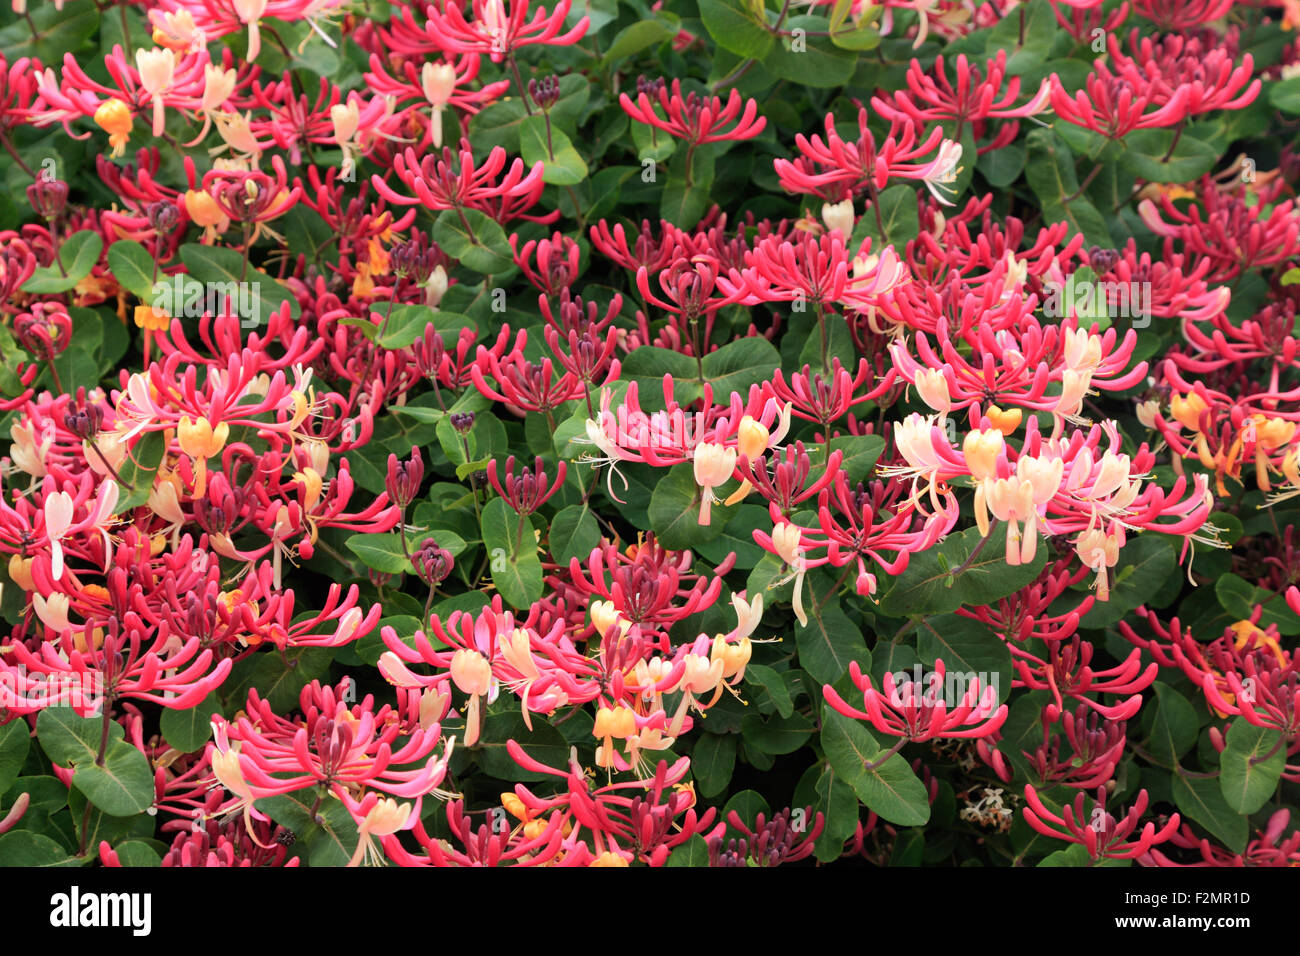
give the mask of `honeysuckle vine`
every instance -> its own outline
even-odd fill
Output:
[[[269,0],[108,4],[69,0],[0,12],[0,426],[8,437],[0,477],[0,864],[138,866],[765,866],[826,864],[1239,866],[1300,864],[1291,808],[1300,779],[1300,561],[1291,530],[1300,511],[1300,171],[1292,119],[1300,113],[1300,21],[1290,6],[1205,0],[956,0],[783,4],[728,0],[483,0],[373,5]]]

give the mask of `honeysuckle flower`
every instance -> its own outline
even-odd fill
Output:
[[[443,110],[455,89],[457,79],[455,66],[449,63],[437,63],[425,62],[421,74],[421,89],[432,108],[431,113],[431,131],[432,143],[435,148],[441,148],[443,137]]]
[[[205,418],[201,417],[195,420],[183,415],[178,426],[178,438],[181,450],[193,460],[195,469],[195,496],[202,496],[206,487],[207,460],[221,452],[225,445],[230,428],[228,423],[222,422],[215,427]]]
[[[246,58],[250,63],[256,60],[260,52],[260,20],[267,10],[269,0],[231,0],[235,13],[241,22],[247,26],[249,39]]]
[[[124,155],[127,142],[133,125],[131,112],[127,104],[116,98],[112,98],[103,102],[94,112],[94,122],[110,134],[110,141],[113,159]]]
[[[383,838],[412,827],[419,818],[412,803],[400,803],[392,798],[382,798],[372,793],[354,806],[345,794],[345,803],[355,818],[360,818],[358,825],[358,844],[346,867],[363,865],[382,865],[383,861],[374,844],[374,837]]]
[[[497,683],[492,673],[491,663],[479,652],[462,647],[453,657],[450,664],[451,679],[461,691],[469,695],[470,701],[466,719],[465,745],[472,747],[477,741],[482,729],[482,722],[480,718],[481,701],[485,698],[490,702],[496,698]]]
[[[822,207],[822,218],[828,230],[838,230],[846,240],[852,234],[855,221],[854,206],[851,198],[838,203],[824,203]]]
[[[713,490],[731,479],[736,464],[737,454],[735,449],[712,443],[703,443],[695,449],[693,464],[694,477],[702,492],[699,520],[700,525],[709,525],[711,518],[711,504],[719,500]]]
[[[225,807],[226,814],[241,811],[246,830],[250,838],[260,845],[254,830],[253,818],[264,821],[269,819],[253,807],[255,799],[242,771],[240,757],[240,743],[229,741],[226,721],[215,720],[210,723],[215,742],[208,744],[208,760],[217,783],[236,796],[236,805]]]
[[[589,27],[589,19],[585,15],[567,32],[561,33],[571,6],[571,0],[560,0],[549,14],[543,9],[534,7],[530,18],[530,0],[472,0],[473,21],[466,20],[459,5],[449,5],[444,9],[435,8],[425,11],[428,18],[425,28],[428,36],[439,48],[450,52],[487,54],[493,62],[499,63],[523,46],[539,44],[552,45],[571,45],[583,37]]]
[[[1124,532],[1122,526],[1113,521],[1109,531],[1098,528],[1090,528],[1080,533],[1075,543],[1076,550],[1083,564],[1096,573],[1095,587],[1098,601],[1107,601],[1109,597],[1109,585],[1110,569],[1116,566],[1120,550],[1124,544]]]
[[[802,598],[803,583],[807,572],[807,565],[801,545],[802,528],[787,522],[782,522],[774,527],[769,540],[775,553],[781,558],[794,581],[793,600],[793,609],[800,624],[806,627],[808,619],[803,607]],[[759,532],[755,530],[755,539],[761,541]]]
[[[153,136],[161,136],[164,130],[165,118],[165,107],[163,96],[171,86],[175,72],[176,62],[174,50],[167,48],[149,50],[141,49],[136,50],[136,62],[142,86],[151,97],[153,102]]]
[[[64,491],[59,491],[47,496],[44,503],[45,532],[51,548],[53,577],[57,580],[63,575],[64,555],[60,542],[71,526],[74,513],[75,504],[71,495]]]
[[[950,140],[944,140],[940,145],[939,153],[932,162],[914,171],[906,167],[895,167],[891,169],[891,174],[905,178],[917,178],[924,182],[931,195],[941,204],[949,206],[954,204],[942,194],[953,194],[954,190],[948,186],[961,170],[960,163],[963,149],[960,143]]]
[[[725,140],[742,140],[757,136],[765,127],[767,119],[757,116],[758,102],[752,99],[745,101],[734,86],[725,104],[719,97],[704,98],[695,93],[682,94],[680,80],[674,78],[671,83],[658,88],[656,97],[652,99],[649,92],[641,90],[635,102],[626,93],[620,94],[620,105],[632,119],[664,131],[687,142],[692,147]],[[656,105],[665,113],[663,118],[655,112]],[[733,124],[732,128],[724,131],[723,127]]]
[[[1176,812],[1158,830],[1155,822],[1148,821],[1134,839],[1128,839],[1137,828],[1149,802],[1149,795],[1145,789],[1141,790],[1135,803],[1121,820],[1105,810],[1106,787],[1099,787],[1091,814],[1085,814],[1086,800],[1084,793],[1078,794],[1073,805],[1064,807],[1062,816],[1054,813],[1045,806],[1034,787],[1028,784],[1025,789],[1026,805],[1023,809],[1024,817],[1032,828],[1043,835],[1083,845],[1093,862],[1103,858],[1132,859],[1149,852],[1153,845],[1166,841],[1179,829],[1180,817]]]
[[[897,682],[893,673],[886,674],[883,681],[883,693],[874,689],[871,678],[863,673],[856,661],[850,663],[849,673],[854,684],[862,693],[865,711],[860,711],[845,702],[829,684],[822,687],[827,704],[845,716],[870,721],[875,728],[886,735],[900,738],[899,743],[924,741],[939,738],[971,738],[988,737],[1000,729],[1008,716],[1008,705],[997,706],[998,692],[994,686],[984,686],[977,678],[962,684],[963,692],[961,698],[948,701],[944,695],[952,693],[952,687],[945,683],[945,669],[942,659],[937,659],[924,685],[913,681]]]

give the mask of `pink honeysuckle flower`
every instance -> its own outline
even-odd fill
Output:
[[[447,3],[441,9],[435,5],[424,10],[428,18],[425,28],[428,39],[447,52],[487,54],[495,64],[514,55],[515,51],[527,45],[572,45],[585,36],[590,20],[584,15],[569,31],[561,33],[571,6],[571,0],[560,0],[549,14],[544,9],[534,8],[530,20],[530,0],[508,0],[510,10],[506,9],[507,0],[472,0],[473,21],[466,21],[460,3]]]
[[[1033,829],[1046,836],[1083,845],[1094,863],[1102,858],[1119,859],[1133,859],[1149,852],[1153,845],[1169,840],[1178,830],[1180,819],[1176,812],[1159,829],[1154,821],[1148,821],[1134,839],[1129,839],[1136,829],[1149,803],[1149,795],[1145,789],[1140,792],[1136,802],[1122,819],[1118,819],[1105,810],[1106,790],[1104,786],[1099,788],[1091,815],[1085,815],[1086,798],[1083,793],[1078,794],[1073,805],[1066,805],[1061,816],[1047,808],[1033,786],[1027,785],[1025,789],[1026,805],[1023,809],[1024,817]]]
[[[945,670],[942,660],[938,658],[924,685],[914,681],[896,681],[893,673],[884,676],[883,693],[874,689],[871,678],[863,673],[856,661],[850,663],[849,673],[854,684],[863,694],[864,713],[846,703],[830,685],[823,686],[826,701],[832,708],[848,717],[870,721],[875,728],[888,736],[901,738],[894,752],[907,742],[919,742],[940,738],[964,739],[985,737],[998,732],[1008,715],[1008,705],[997,706],[997,688],[984,686],[976,679],[963,683],[964,694],[950,706],[944,698],[952,689],[945,686]]]

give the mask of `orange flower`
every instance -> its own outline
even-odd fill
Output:
[[[122,157],[132,129],[132,117],[130,109],[126,103],[119,99],[112,98],[107,100],[98,107],[93,117],[96,124],[110,134],[109,143],[113,147],[112,158]]]

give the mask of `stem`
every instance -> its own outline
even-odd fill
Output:
[[[844,583],[851,569],[852,565],[850,564],[845,566],[844,570],[840,577],[833,587],[824,595],[817,605],[817,611],[820,612],[830,598],[836,594]]]
[[[124,0],[118,6],[123,36],[123,43],[128,63],[133,61],[133,53],[131,45],[129,27],[126,9],[128,3]]]
[[[531,116],[533,114],[526,88],[523,83],[522,78],[513,55],[507,57],[507,62],[512,73],[527,114]]]
[[[994,521],[990,526],[990,530],[988,534],[984,536],[972,551],[966,560],[954,571],[950,572],[950,577],[954,578],[967,570],[971,565],[991,538],[993,529],[997,525]]]
[[[878,230],[882,240],[886,237],[886,233],[879,207],[879,193],[873,182],[868,184],[868,191]]]
[[[515,553],[517,556],[521,553],[524,528],[527,519],[526,515],[520,513],[516,536]]]
[[[103,711],[101,723],[101,736],[99,750],[95,760],[95,765],[102,768],[104,765],[106,753],[109,741],[112,710],[112,697],[107,695],[103,703]],[[89,816],[93,805],[88,798],[83,813],[78,856],[84,856],[87,850]]]
[[[1160,162],[1165,163],[1170,159],[1179,142],[1185,125],[1185,121],[1178,124],[1175,128],[1175,135],[1166,153],[1162,158]]]
[[[1093,181],[1099,173],[1102,167],[1099,162],[1089,174],[1074,193],[1062,200],[1063,203],[1067,203],[1079,197]]]
[[[820,344],[821,366],[824,371],[828,371],[828,339],[825,322],[824,310],[819,299],[815,303],[816,311],[820,336]]]
[[[715,83],[711,89],[711,93],[716,93],[726,84],[737,80],[751,69],[756,61],[752,58],[748,58],[735,68],[732,72]],[[785,0],[774,27],[767,27],[768,31],[774,35],[780,35],[780,29],[787,16],[792,0]]]
[[[243,238],[243,253],[240,280],[242,284],[246,279],[249,263],[250,244],[249,240],[250,236],[249,224],[245,222],[242,226]]]
[[[454,207],[464,227],[471,242],[477,245],[479,244],[477,239],[470,224],[466,218],[463,211],[459,205]]]
[[[902,737],[891,747],[883,753],[878,755],[874,760],[864,762],[863,767],[864,771],[870,771],[876,769],[892,757],[897,754],[908,741],[908,737]]]
[[[385,333],[393,307],[395,301],[395,297],[390,297],[388,301],[388,307],[384,319],[376,336],[376,345],[378,341]]]
[[[10,155],[18,166],[34,180],[37,178],[37,174],[25,162],[18,153],[6,134],[0,130],[0,143]]]
[[[54,358],[51,357],[48,365],[55,389],[58,394],[64,394],[64,390],[59,377],[55,363]]]

